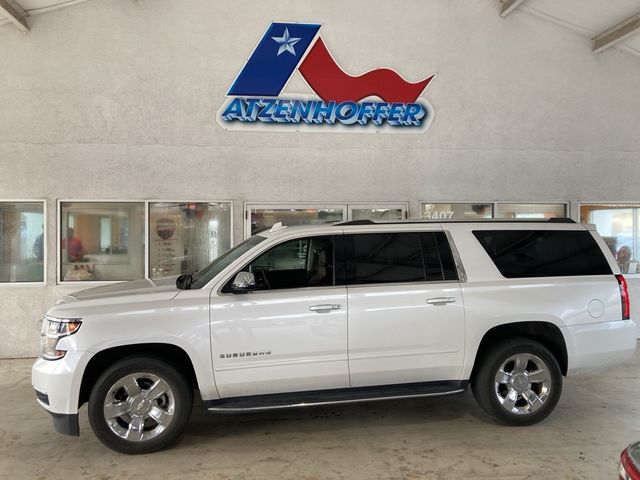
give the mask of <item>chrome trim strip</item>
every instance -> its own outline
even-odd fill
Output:
[[[207,410],[212,412],[223,413],[257,412],[293,408],[309,407],[327,405],[345,404],[365,402],[414,398],[429,397],[446,396],[465,392],[464,388],[445,392],[390,396],[382,397],[372,397],[321,402],[301,403],[293,404],[273,405],[257,407],[247,407],[243,408],[233,407],[208,407]]]

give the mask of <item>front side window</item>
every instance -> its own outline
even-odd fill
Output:
[[[612,274],[611,269],[603,253],[590,232],[583,230],[478,230],[473,233],[503,276],[509,278],[597,275]]]
[[[149,277],[153,279],[168,276],[197,271],[231,248],[231,202],[186,203],[152,202],[149,205]]]
[[[318,236],[287,241],[262,254],[242,270],[254,273],[257,290],[270,290],[330,286],[334,284],[334,239],[330,236]]]
[[[205,267],[199,270],[192,275],[192,281],[189,288],[194,289],[198,289],[203,287],[236,260],[267,238],[255,235],[227,251],[223,254],[215,259]]]
[[[60,202],[60,280],[65,281],[120,281],[144,278],[145,250],[145,204],[141,202]]]
[[[44,202],[0,202],[0,283],[44,282],[45,235],[44,230]]]

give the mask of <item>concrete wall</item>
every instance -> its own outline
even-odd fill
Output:
[[[242,201],[410,201],[411,213],[417,216],[419,200],[586,201],[640,201],[636,178],[640,177],[638,121],[640,59],[614,50],[592,56],[588,39],[518,11],[502,20],[497,1],[404,0],[400,3],[368,0],[281,0],[273,3],[242,0],[223,4],[206,0],[97,0],[31,18],[32,32],[24,36],[9,25],[0,26],[0,198],[45,198],[48,202],[48,279],[45,287],[0,286],[0,357],[33,356],[38,350],[37,322],[56,297],[73,288],[55,285],[55,200],[60,198],[123,199],[233,199],[236,241],[242,237]],[[436,118],[426,135],[317,134],[229,132],[216,125],[215,116],[229,86],[271,20],[323,22],[322,35],[338,62],[353,74],[381,66],[393,67],[411,81],[438,72],[425,94],[435,108]],[[308,92],[299,79],[287,88],[294,93]]]

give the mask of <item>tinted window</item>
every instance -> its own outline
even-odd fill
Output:
[[[348,282],[352,284],[369,284],[453,280],[457,278],[450,249],[445,235],[441,232],[412,233],[381,233],[348,235],[346,243],[348,259]]]
[[[425,277],[421,248],[420,235],[416,233],[377,233],[353,235],[352,252],[351,258],[353,262],[352,274],[354,277],[351,282],[361,284],[407,282],[424,281]]]
[[[276,246],[258,257],[242,270],[254,273],[258,290],[329,286],[333,284],[333,237],[312,237],[288,241]]]
[[[476,237],[494,262],[502,275],[508,278],[529,277],[597,275],[611,274],[612,272],[606,259],[590,232],[586,231],[500,230],[494,231],[481,230],[473,232]]]
[[[426,232],[421,234],[426,275],[428,281],[457,280],[457,273],[453,257],[448,240],[443,232]]]

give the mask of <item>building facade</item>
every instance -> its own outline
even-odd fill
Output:
[[[446,218],[566,216],[596,223],[631,280],[633,317],[640,317],[640,277],[637,259],[640,218],[640,154],[638,77],[640,58],[615,50],[594,56],[585,36],[519,11],[504,19],[497,15],[495,1],[406,0],[403,4],[358,0],[346,3],[333,0],[259,3],[243,0],[225,6],[201,0],[112,0],[108,2],[91,1],[33,18],[33,30],[26,35],[0,26],[0,193],[1,232],[0,287],[2,307],[0,357],[34,356],[38,353],[39,321],[58,296],[105,282],[174,274],[199,267],[245,237],[279,219],[290,223],[367,218]],[[434,109],[429,129],[418,131],[317,125],[307,129],[276,125],[227,125],[218,118],[230,88],[272,21],[319,23],[323,41],[339,65],[353,76],[380,67],[392,68],[412,83],[435,74],[421,95]],[[299,71],[293,72],[282,95],[314,95]]]

